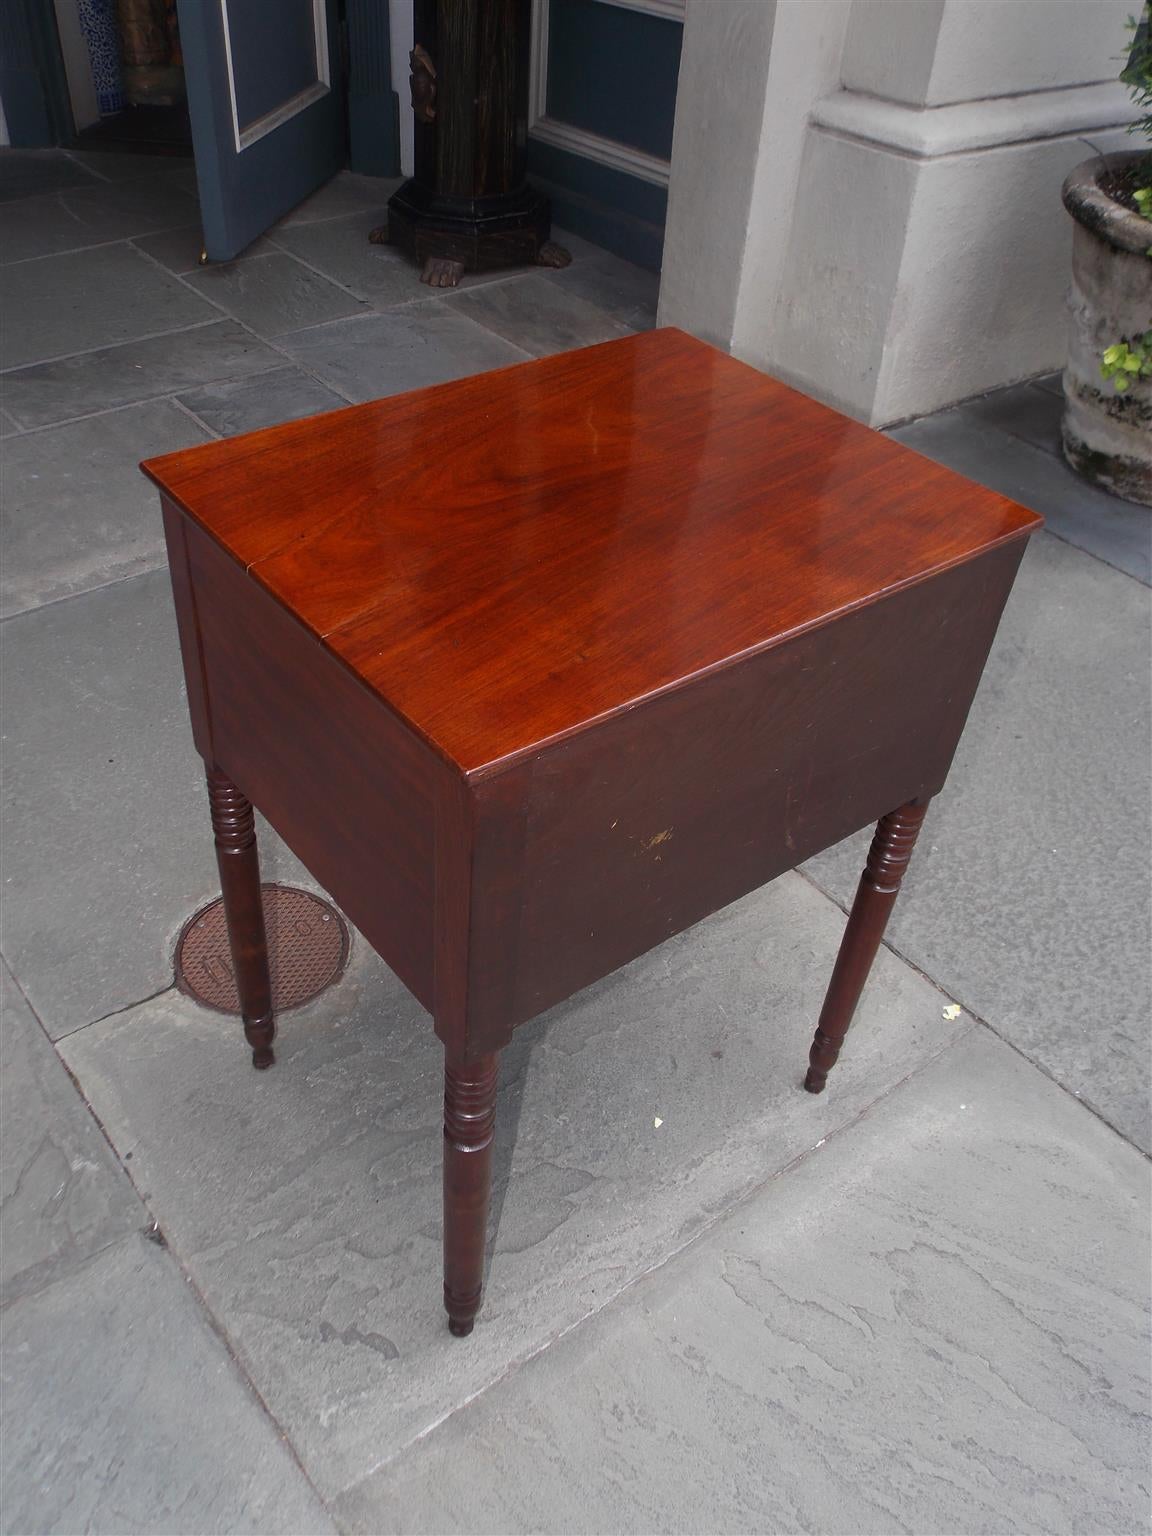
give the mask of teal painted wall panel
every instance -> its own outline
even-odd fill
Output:
[[[547,115],[663,159],[670,158],[683,25],[674,20],[592,0],[551,0],[548,41]]]
[[[663,159],[670,159],[683,26],[676,20],[594,0],[549,0],[547,118]],[[552,198],[554,222],[652,270],[660,269],[668,195],[664,187],[619,170],[572,149],[562,149],[529,136],[528,164],[533,180]]]
[[[571,231],[647,269],[659,271],[661,264],[667,203],[667,190],[551,145],[529,139],[528,166],[532,181],[551,198],[553,225]]]

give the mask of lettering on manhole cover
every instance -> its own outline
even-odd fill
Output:
[[[348,960],[349,933],[339,913],[327,902],[308,890],[267,883],[262,889],[274,1008],[276,1014],[293,1009],[315,998],[339,979]],[[208,1008],[239,1017],[240,1009],[222,902],[219,898],[195,913],[182,930],[176,949],[176,984],[180,990]]]

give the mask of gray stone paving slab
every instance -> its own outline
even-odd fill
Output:
[[[365,208],[384,208],[393,192],[401,185],[401,178],[372,177],[344,170],[312,194],[281,220],[276,229],[333,218]]]
[[[966,405],[897,428],[889,435],[929,457],[1043,514],[1050,532],[1146,583],[1152,580],[1152,522],[1147,509],[1109,495],[1081,479],[1059,458],[998,430],[991,429]]]
[[[140,459],[206,441],[210,435],[170,401],[149,401],[22,436],[6,444],[0,476],[4,492],[2,519],[5,553],[0,580],[0,611],[6,616],[157,567],[164,562],[164,543],[157,493],[137,469]]]
[[[0,659],[5,712],[3,801],[0,805],[0,842],[3,852],[0,949],[53,1038],[171,985],[173,944],[186,917],[219,892],[200,760],[191,741],[167,571],[160,570],[4,621]],[[314,884],[266,827],[261,832],[261,863],[265,879]]]
[[[0,1527],[9,1536],[86,1532],[99,1536],[270,1533],[303,1536],[334,1531],[328,1515],[207,1321],[170,1256],[142,1237],[126,1238],[72,1276],[14,1304],[3,1313],[5,1474],[0,1502]]]
[[[360,402],[420,388],[526,360],[526,353],[451,309],[444,299],[434,299],[369,317],[338,321],[282,337],[281,348],[349,399]]]
[[[194,176],[194,161],[190,155],[139,154],[120,150],[85,150],[69,149],[67,157],[101,180],[114,182],[133,179],[146,175],[164,175],[179,181],[191,172]]]
[[[5,323],[0,332],[0,367],[12,368],[187,327],[201,321],[220,318],[216,309],[126,243],[15,264],[4,273]]]
[[[15,421],[4,411],[0,410],[0,437],[7,437],[18,431],[19,429]]]
[[[419,283],[419,269],[391,246],[370,244],[367,234],[386,218],[386,208],[382,205],[324,221],[277,225],[271,236],[277,245],[346,287],[379,309],[428,299],[432,291]]]
[[[1148,1175],[1144,1159],[1009,1049],[980,1029],[729,1217],[714,1231],[573,1334],[452,1417],[402,1460],[344,1496],[334,1510],[343,1529],[359,1532],[810,1532],[825,1536],[920,1532],[1137,1533],[1148,1522]]]
[[[194,163],[186,161],[178,169],[174,169],[170,173],[174,181],[190,194],[199,200],[199,185]]]
[[[5,1303],[76,1270],[81,1262],[127,1232],[145,1225],[145,1210],[98,1127],[5,967],[0,963],[0,1302]]]
[[[357,1481],[471,1395],[617,1294],[628,1281],[675,1250],[736,1199],[854,1117],[966,1026],[942,1018],[943,995],[901,962],[884,953],[832,1093],[813,1099],[801,1087],[809,1040],[842,928],[840,912],[801,877],[792,874],[681,936],[519,1032],[504,1054],[496,1153],[498,1187],[487,1300],[466,1347],[447,1333],[440,1293],[440,1187],[442,1050],[424,1013],[362,943],[342,985],[282,1024],[274,1072],[254,1074],[232,1023],[172,993],[71,1035],[60,1047],[168,1237],[324,1497]]]
[[[1059,459],[1062,452],[1061,437],[1062,398],[1033,382],[990,393],[965,405],[966,414],[973,420],[1030,443]]]
[[[562,289],[599,308],[631,330],[651,329],[655,324],[660,280],[659,274],[634,265],[564,230],[554,230],[553,238],[572,252],[573,260],[569,267],[540,274]]]
[[[1033,538],[945,790],[930,811],[888,931],[893,945],[1142,1146],[1149,1148],[1149,1038],[1152,1022],[1149,946],[1150,742],[1150,593],[1139,584],[1044,534]],[[866,849],[866,833],[820,856],[808,866],[815,879],[842,901],[850,900]]]
[[[232,319],[222,319],[196,327],[8,372],[1,381],[6,408],[26,427],[43,426],[203,384],[258,373],[283,366],[283,358]]]
[[[204,245],[202,227],[197,223],[133,239],[132,244],[174,273],[184,274],[198,270],[201,265],[200,259]],[[269,254],[274,248],[267,239],[260,237],[231,261],[242,261],[254,255]]]
[[[273,242],[381,309],[446,296],[451,290],[434,290],[419,282],[420,268],[394,247],[369,243],[368,233],[387,219],[387,207],[381,203],[341,217],[309,222],[280,224],[269,233]],[[510,279],[507,269],[490,272],[465,274],[456,292]],[[528,276],[532,269],[523,269]]]
[[[70,187],[92,186],[96,179],[86,168],[57,149],[14,149],[6,146],[0,152],[0,201],[8,201],[52,193]]]
[[[233,263],[205,266],[186,276],[185,281],[214,303],[221,306],[261,336],[273,336],[354,314],[365,309],[363,302],[279,250],[266,255],[254,256]]]
[[[630,334],[629,329],[583,299],[549,281],[543,274],[535,274],[509,282],[492,284],[455,295],[446,301],[455,311],[480,324],[531,355],[540,356],[594,344]]]
[[[169,177],[151,174],[131,180],[70,190],[51,197],[32,198],[8,205],[0,232],[0,260],[9,263],[105,243],[193,222],[198,212],[196,200]]]
[[[226,436],[249,432],[306,416],[341,408],[347,404],[344,399],[296,367],[282,367],[276,371],[250,378],[214,384],[180,395],[179,399],[214,431]]]

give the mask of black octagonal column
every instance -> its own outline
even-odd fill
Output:
[[[434,286],[455,286],[464,273],[527,264],[566,266],[569,254],[549,243],[550,211],[548,200],[527,183],[526,164],[531,0],[415,0],[411,83],[415,128],[415,174],[390,198],[388,229],[373,231],[372,240],[386,239],[422,265],[421,280]]]

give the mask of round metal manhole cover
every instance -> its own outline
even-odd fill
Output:
[[[274,1009],[277,1014],[306,1004],[336,982],[344,971],[349,949],[349,933],[338,911],[311,891],[268,883],[262,887]],[[195,913],[182,930],[176,949],[176,984],[180,990],[208,1008],[237,1016],[241,1013],[222,902],[219,898]]]

